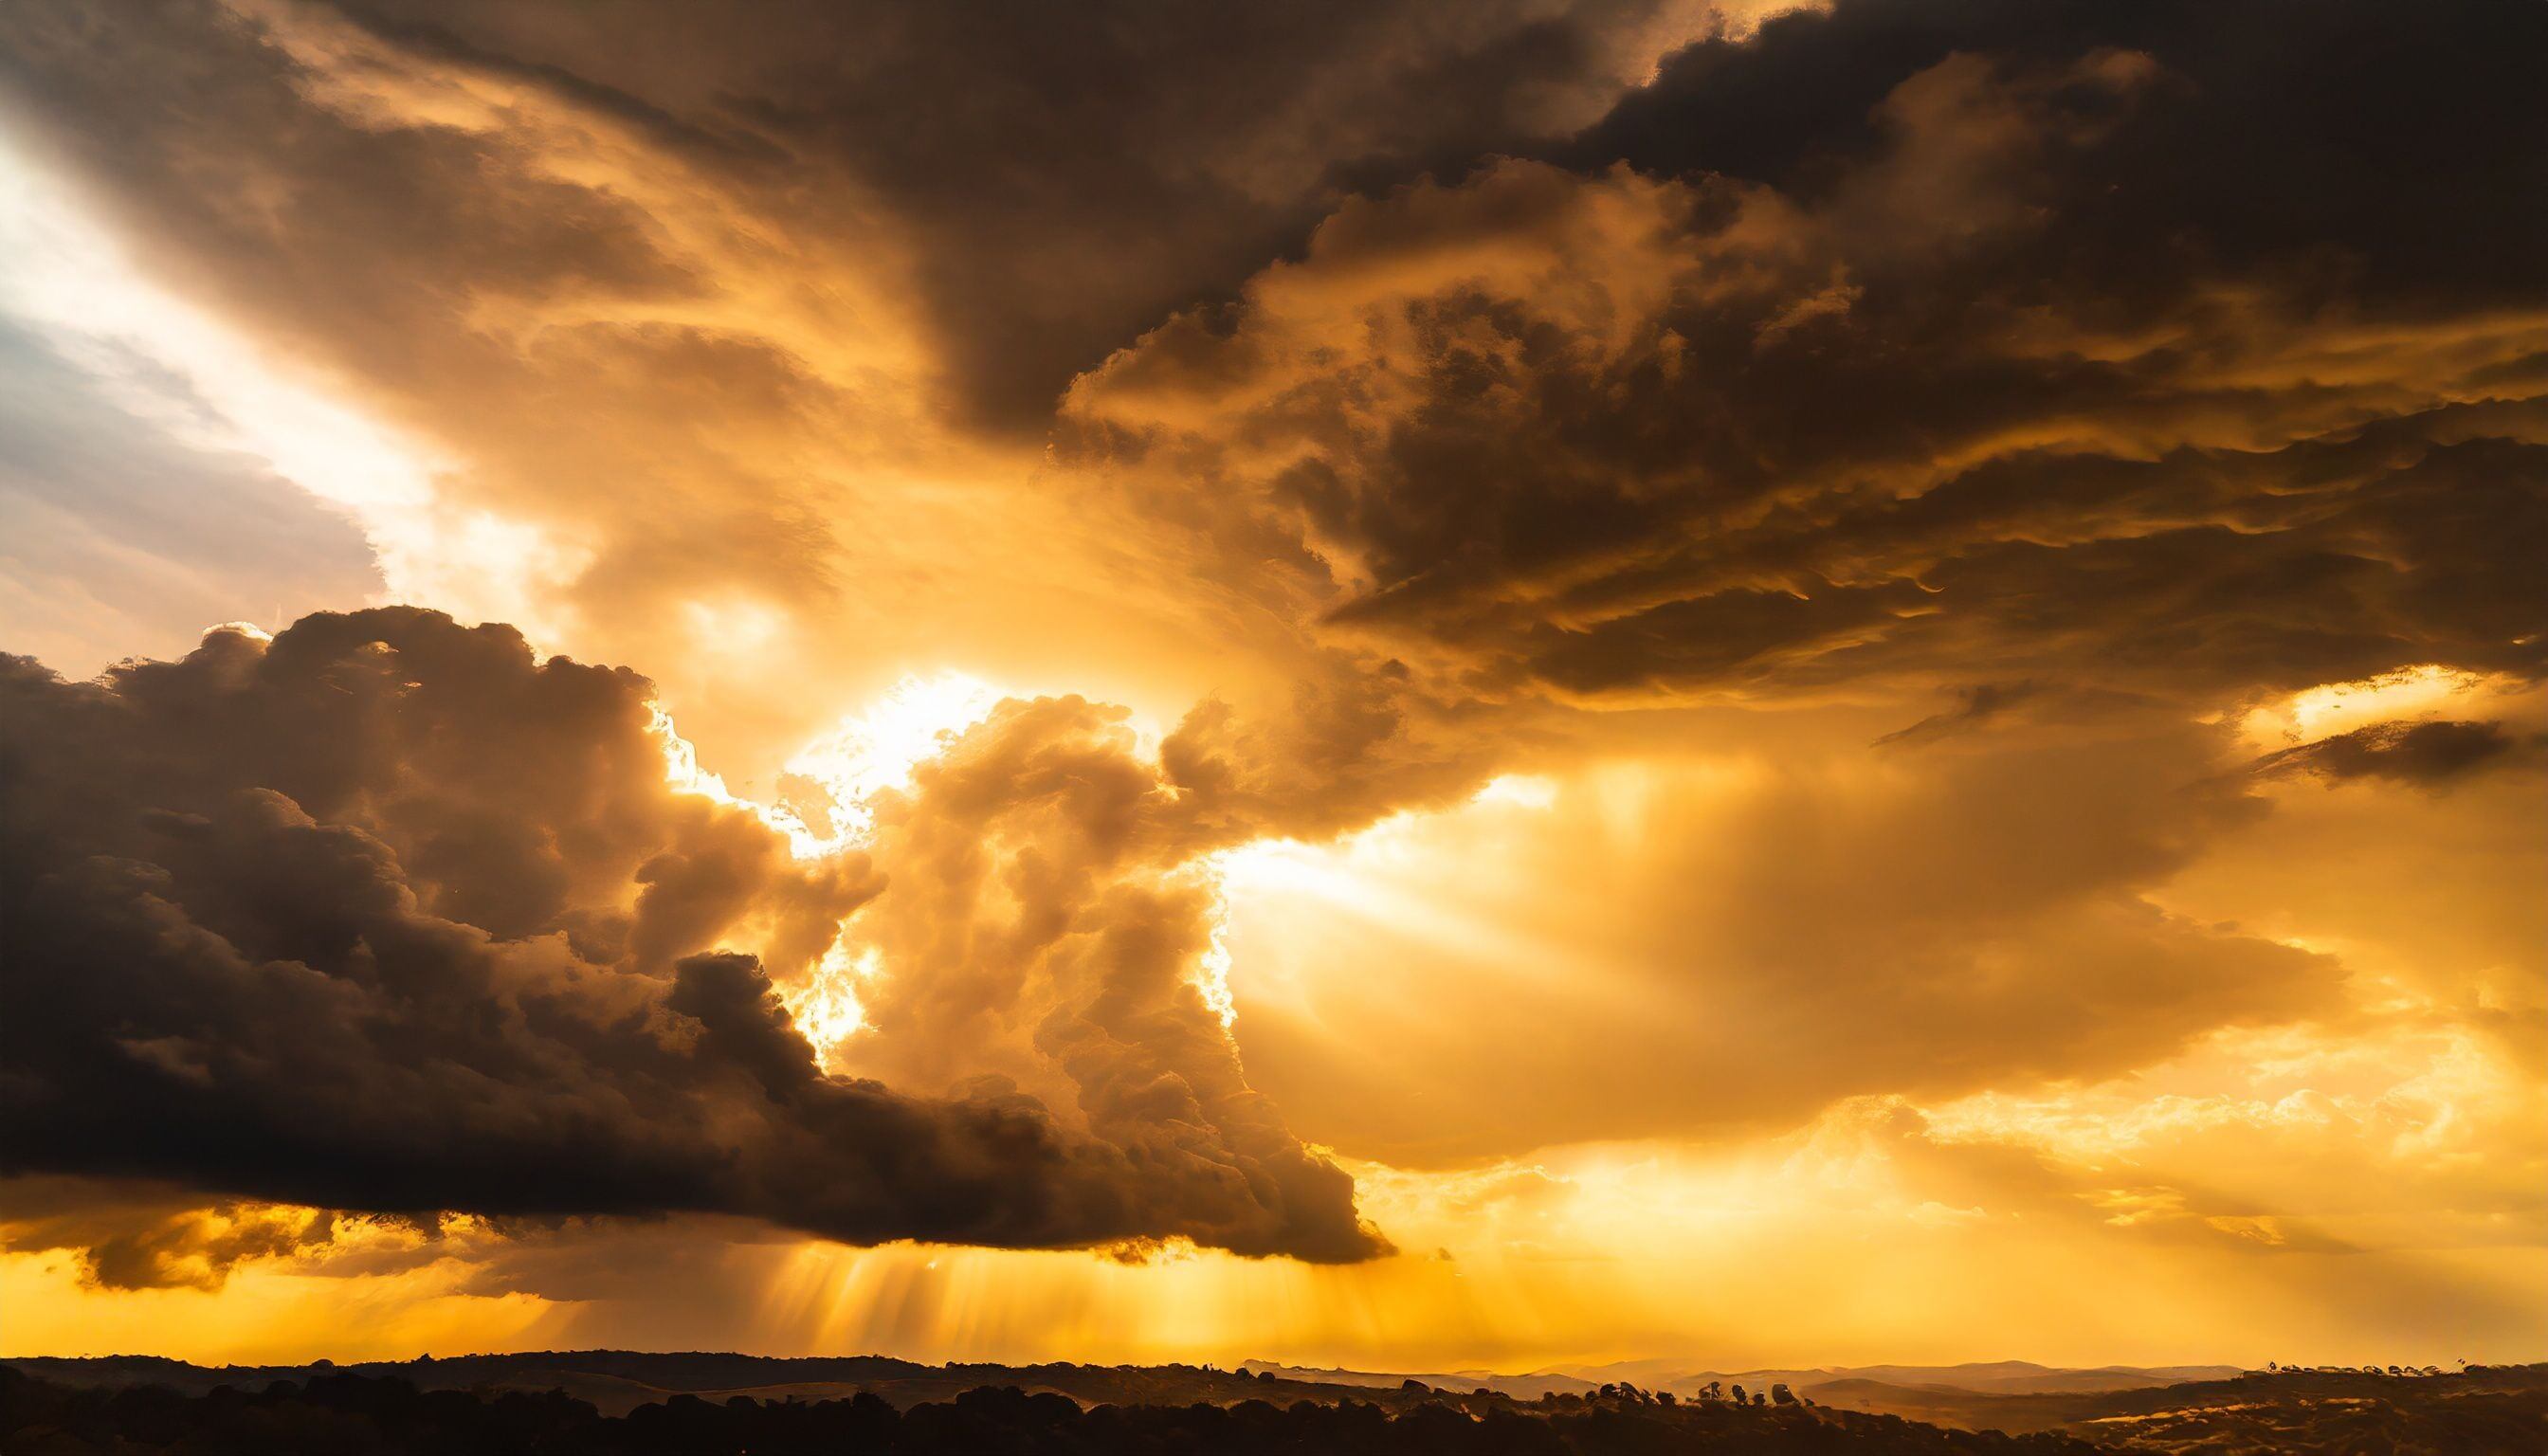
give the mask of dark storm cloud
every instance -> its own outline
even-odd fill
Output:
[[[68,161],[110,207],[166,249],[156,257],[216,298],[244,302],[296,342],[392,380],[427,374],[440,363],[447,320],[467,305],[573,289],[585,295],[681,296],[691,281],[660,251],[641,211],[625,199],[538,172],[454,126],[375,126],[313,99],[319,77],[253,22],[218,4],[176,2],[125,12],[41,6],[14,10],[0,25],[0,94],[18,123],[19,140]]]
[[[2020,69],[2057,68],[2103,50],[2148,56],[2159,72],[2162,103],[2138,109],[2056,182],[2020,286],[2144,305],[2166,303],[2197,278],[2273,270],[2304,274],[2321,297],[2359,303],[2537,304],[2548,292],[2534,259],[2548,240],[2548,197],[2534,184],[2548,147],[2548,109],[2537,104],[2534,58],[2548,47],[2548,12],[2534,5],[2458,0],[2404,6],[2373,0],[2255,0],[2224,5],[2191,0],[1844,0],[1771,20],[1746,39],[1701,41],[1670,58],[1655,79],[1561,152],[1580,168],[1625,161],[1651,174],[1712,173],[1761,182],[1808,199],[1844,189],[1851,171],[1884,146],[1884,105],[1904,80],[1965,55]],[[2051,115],[2074,122],[2113,110],[2117,99],[2080,87]]]
[[[1328,622],[1469,689],[1615,699],[1974,673],[2214,691],[2328,681],[2429,660],[2531,674],[2548,642],[2527,570],[2548,540],[2548,282],[2529,261],[2548,249],[2548,117],[2520,59],[2548,48],[2548,11],[2501,6],[1844,3],[1691,48],[1560,155],[1584,173],[1516,161],[1348,206],[1323,225],[1301,259],[1259,274],[1233,310],[1178,318],[1078,384],[1070,411],[1090,458],[1214,485],[1244,522],[1220,527],[1235,563],[1288,535],[1334,576]]]
[[[2263,757],[2250,770],[2260,775],[2312,774],[2338,781],[2376,777],[2431,787],[2451,782],[2480,770],[2508,761],[2521,745],[2501,723],[2494,722],[2427,721],[2377,723]]]
[[[2059,680],[2084,660],[2211,687],[2373,672],[2420,656],[2530,672],[2543,642],[2505,563],[2536,542],[2543,379],[2548,131],[2523,62],[2548,40],[2533,6],[1853,0],[1686,46],[1616,105],[1670,28],[1642,5],[1360,6],[1275,13],[1179,6],[763,8],[749,27],[689,6],[623,7],[606,27],[531,7],[350,2],[259,11],[16,9],[0,81],[26,131],[88,179],[166,263],[501,468],[452,485],[593,547],[578,594],[641,641],[669,596],[774,584],[790,599],[836,607],[849,537],[881,535],[795,464],[841,438],[944,416],[934,400],[876,426],[869,366],[917,394],[945,386],[972,417],[1031,426],[1070,374],[1153,328],[1078,386],[1065,458],[1121,474],[1147,460],[1168,484],[1131,497],[1142,529],[1187,522],[1208,544],[1175,568],[1297,608],[1407,663],[1437,693],[1620,699],[1970,668]],[[727,273],[804,272],[779,315],[870,264],[925,316],[926,363],[803,357],[873,322],[810,312],[798,329],[738,326]],[[748,222],[755,252],[700,246],[679,199]],[[482,325],[511,309],[540,321],[515,338]]]
[[[1182,305],[1216,298],[1289,247],[1345,192],[1573,132],[1687,31],[1647,0],[1331,3],[1276,10],[1156,5],[756,6],[751,21],[680,3],[578,13],[494,5],[187,3],[110,10],[42,1],[0,10],[0,105],[15,152],[68,179],[130,244],[136,268],[242,329],[364,414],[432,450],[434,506],[461,526],[482,510],[564,547],[513,595],[399,568],[463,555],[410,523],[367,520],[399,595],[521,622],[603,656],[659,665],[676,692],[703,603],[784,614],[833,703],[854,695],[841,643],[901,633],[866,659],[1033,655],[1034,624],[1074,647],[1160,608],[1150,589],[1164,579],[1139,528],[1034,481],[1036,438],[1067,381]],[[687,718],[711,740],[809,733],[824,709],[734,711],[747,730],[684,701]],[[899,592],[965,593],[986,603],[949,626],[877,607]],[[996,517],[1027,544],[987,547],[974,523]]]
[[[667,788],[646,681],[629,672],[535,658],[508,627],[460,628],[436,613],[396,608],[308,618],[269,643],[222,630],[181,663],[132,663],[96,683],[69,683],[19,658],[0,682],[0,910],[11,988],[0,1045],[0,1143],[14,1172],[163,1180],[216,1193],[333,1209],[522,1214],[702,1212],[743,1214],[853,1241],[911,1237],[1029,1247],[1179,1235],[1243,1252],[1350,1260],[1381,1246],[1354,1219],[1349,1178],[1303,1150],[1240,1082],[1225,1042],[1188,1054],[1184,1068],[1220,1066],[1211,1107],[1165,1106],[1178,1066],[1152,1067],[1145,1095],[1102,1109],[1054,1109],[994,1078],[937,1097],[824,1073],[757,958],[714,949],[747,929],[792,973],[883,887],[864,855],[795,862],[779,837],[747,812]],[[1162,1045],[1134,1023],[1078,1054],[1092,1084]],[[915,864],[906,894],[930,896],[929,866]]]
[[[876,212],[907,241],[959,404],[982,421],[1035,430],[1068,380],[1172,310],[1221,295],[1297,240],[1345,186],[1382,184],[1572,132],[1644,68],[1654,0],[1333,3],[1284,7],[1200,7],[1137,0],[1071,8],[1008,3],[756,6],[750,23],[679,3],[620,6],[605,22],[495,4],[347,0],[233,16],[213,5],[171,5],[145,16],[39,6],[18,17],[17,59],[0,76],[47,124],[76,124],[63,144],[144,211],[210,231],[259,226],[229,212],[218,174],[230,166],[271,170],[296,252],[341,238],[408,268],[432,257],[434,289],[384,289],[372,308],[427,306],[470,271],[572,268],[593,280],[679,286],[609,190],[524,176],[448,127],[369,132],[296,92],[304,68],[263,42],[260,25],[339,14],[398,51],[455,74],[531,87],[617,123],[798,227],[852,230]],[[242,143],[226,164],[207,143],[219,136]]]
[[[1536,626],[1522,648],[1531,677],[1586,693],[1716,682],[1833,682],[1872,672],[1952,672],[1960,664],[2196,690],[2306,686],[2436,659],[2494,671],[2537,672],[2548,624],[2516,584],[2548,538],[2548,447],[2514,438],[2446,442],[2415,436],[2444,420],[2416,419],[2264,452],[2183,450],[2153,463],[2075,455],[2034,455],[1976,468],[1912,500],[1840,515],[1802,542],[1768,532],[1732,532],[1691,548],[1670,567],[1675,598],[1573,628]],[[1749,590],[1734,584],[1765,568],[1786,576],[1777,590]]]
[[[921,284],[968,405],[998,423],[1039,427],[1066,381],[1172,310],[1223,294],[1297,239],[1345,183],[1380,184],[1543,138],[1588,120],[1635,63],[1620,56],[1624,33],[1658,8],[1647,0],[1444,6],[1427,0],[1229,8],[1133,0],[1064,7],[982,0],[937,4],[757,6],[750,26],[677,3],[622,7],[606,28],[566,27],[508,5],[344,0],[337,9],[400,46],[557,86],[755,180],[787,187],[827,175],[871,191],[920,240]]]

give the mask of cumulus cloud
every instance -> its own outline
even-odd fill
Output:
[[[157,1179],[225,1194],[330,1209],[523,1214],[704,1212],[748,1215],[847,1240],[918,1238],[1029,1247],[1175,1236],[1252,1253],[1352,1260],[1383,1246],[1354,1218],[1350,1179],[1304,1150],[1244,1083],[1220,1029],[1181,977],[1204,948],[1199,890],[1134,889],[1040,908],[1033,933],[1071,940],[1076,990],[1099,1003],[1042,1052],[1078,1079],[1076,1105],[1057,1107],[988,1077],[915,1096],[822,1069],[771,981],[801,972],[860,907],[920,901],[922,917],[980,886],[897,841],[882,872],[863,854],[800,862],[754,813],[669,788],[646,681],[626,671],[535,658],[515,632],[399,608],[308,618],[270,641],[224,629],[179,663],[128,663],[96,683],[67,683],[23,658],[8,662],[0,879],[12,988],[0,1088],[13,1171]],[[1021,707],[996,722],[981,755],[1019,754],[1027,776],[998,807],[1064,817],[1093,791],[1077,775],[1107,767],[1130,796],[1088,808],[1094,844],[1052,835],[1020,855],[1024,869],[1073,881],[1087,872],[1050,855],[1160,855],[1156,837],[1112,838],[1122,811],[1170,796],[1120,742],[1073,760],[1065,706]],[[977,787],[949,785],[941,816],[979,827],[992,811]],[[1022,988],[970,987],[977,1014],[1016,1000]],[[962,951],[917,972],[968,969]],[[966,1028],[918,1025],[909,1036],[962,1036]]]
[[[895,883],[850,925],[848,947],[877,963],[858,991],[867,1027],[843,1048],[849,1062],[906,1087],[1020,1087],[1077,1129],[1164,1162],[1214,1168],[1231,1187],[1198,1186],[1177,1222],[1200,1240],[1249,1253],[1285,1251],[1332,1261],[1361,1257],[1385,1247],[1351,1218],[1351,1180],[1302,1148],[1268,1101],[1248,1085],[1221,1017],[1227,998],[1213,945],[1219,887],[1197,856],[1227,843],[1215,794],[1172,783],[1138,747],[1122,711],[1070,698],[1009,702],[915,773],[912,789],[880,800],[873,850]]]

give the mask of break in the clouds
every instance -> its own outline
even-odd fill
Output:
[[[2511,1320],[2481,1285],[2536,1287],[2534,1105],[2547,1060],[2535,879],[2548,598],[2548,114],[2535,93],[2548,10],[2480,0],[1843,0],[1803,7],[1551,0],[1293,7],[907,5],[708,10],[183,0],[151,9],[24,4],[0,12],[0,160],[50,260],[9,298],[6,508],[51,535],[4,546],[9,675],[7,1077],[11,1246],[85,1250],[95,1283],[215,1285],[232,1265],[367,1258],[465,1213],[475,1288],[581,1300],[595,1247],[780,1236],[1299,1255],[1334,1297],[1300,1348],[1331,1361],[1406,1291],[1444,1366],[1764,1325],[1745,1261],[1831,1265],[1830,1330],[1933,1338],[1938,1295],[1887,1270],[1938,1267],[2024,1332],[2027,1288],[2172,1289],[2180,1331]],[[1002,684],[850,800],[802,770],[888,683],[951,670]],[[1295,1299],[1288,1265],[1203,1259],[1178,1278]],[[699,1256],[685,1302],[744,1264],[797,1254]],[[1084,1270],[1037,1318],[1101,1308]]]
[[[105,664],[99,645],[113,641],[115,654],[172,655],[193,642],[208,623],[246,616],[274,625],[322,602],[360,599],[379,586],[370,551],[355,524],[244,452],[206,440],[206,403],[144,360],[110,351],[97,368],[83,367],[43,334],[0,317],[0,563],[13,647],[83,674]]]

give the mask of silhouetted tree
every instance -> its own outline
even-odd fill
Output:
[[[1815,1421],[1738,1420],[1618,1382],[1608,1403],[1553,1393],[1527,1406],[1491,1395],[1479,1405],[1421,1388],[1367,1393],[1374,1399],[1293,1403],[1080,1405],[1057,1393],[988,1385],[899,1410],[870,1391],[843,1401],[709,1399],[680,1393],[612,1418],[559,1392],[483,1397],[459,1390],[422,1391],[403,1380],[325,1371],[251,1392],[228,1386],[191,1398],[163,1388],[74,1388],[30,1377],[0,1363],[0,1453],[251,1452],[269,1456],[408,1456],[491,1452],[535,1456],[690,1456],[708,1452],[776,1456],[2096,1456],[2094,1449],[2062,1435],[1954,1432],[1892,1416],[1831,1411]],[[2501,1449],[2502,1441],[2427,1442],[2425,1449]],[[1745,1406],[1767,1406],[1772,1395],[1744,1391]]]

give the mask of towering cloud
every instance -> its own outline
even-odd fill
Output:
[[[964,759],[984,776],[923,786],[907,815],[945,820],[948,839],[891,843],[884,875],[859,853],[803,862],[754,813],[668,788],[646,682],[627,671],[535,659],[516,633],[406,608],[311,617],[269,642],[225,629],[180,663],[132,663],[87,685],[11,659],[1,701],[0,892],[11,986],[0,1090],[13,1171],[157,1178],[211,1191],[351,1210],[547,1214],[727,1211],[863,1242],[907,1237],[1020,1246],[1179,1237],[1252,1253],[1351,1260],[1381,1246],[1354,1219],[1349,1179],[1303,1150],[1243,1082],[1220,1029],[1185,978],[1206,947],[1200,887],[1085,886],[1132,857],[1173,864],[1187,847],[1137,820],[1172,795],[1075,702],[1008,708]],[[988,940],[911,958],[909,1003],[952,995],[985,1017],[1035,994],[1071,1002],[1081,1020],[1045,1026],[1016,1068],[1061,1067],[1043,1101],[996,1077],[919,1096],[822,1071],[758,957],[717,949],[747,939],[792,976],[828,947],[841,919],[879,896],[923,924],[966,925],[952,908],[985,891],[965,839],[1006,816],[1096,870],[1021,848],[1018,872],[1053,875],[1064,891],[1027,918],[1054,966],[1006,962]],[[951,1056],[974,1032],[916,1012],[879,1021],[885,1046],[925,1038]]]

